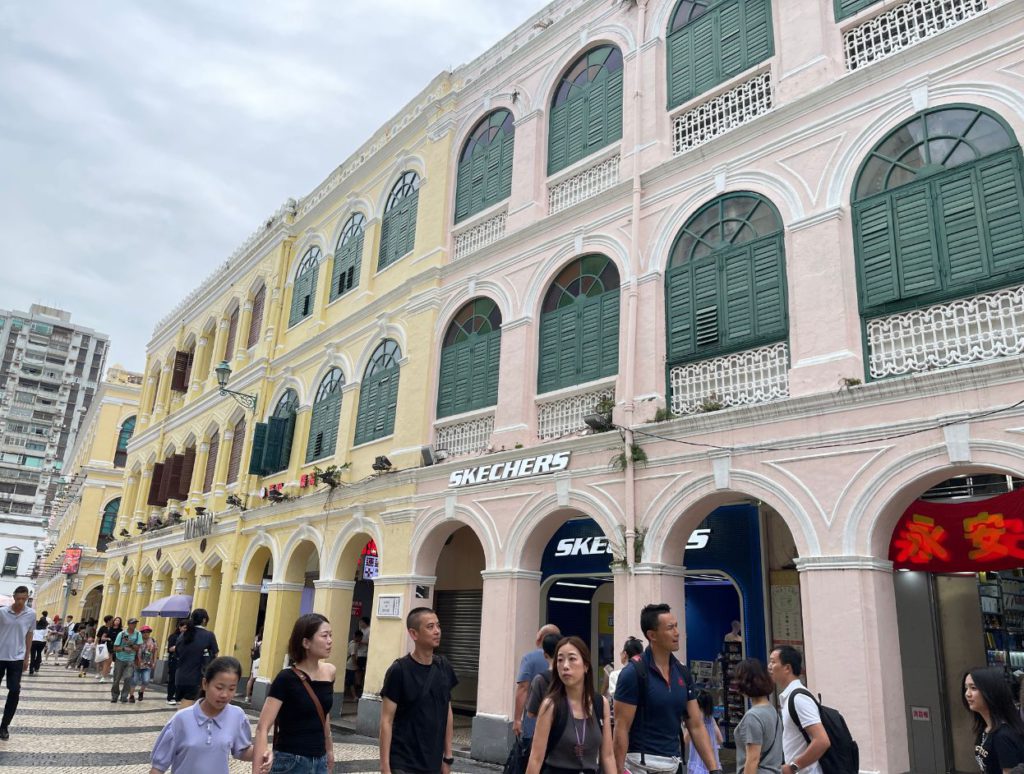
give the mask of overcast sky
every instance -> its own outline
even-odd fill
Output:
[[[121,0],[0,0],[0,265],[0,308],[27,308],[33,301],[70,310],[73,320],[111,335],[113,362],[141,371],[153,326],[288,198],[306,195],[439,72],[472,60],[548,2],[544,0],[246,0],[150,2]]]

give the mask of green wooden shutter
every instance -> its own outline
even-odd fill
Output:
[[[473,205],[477,210],[482,209],[486,196],[488,165],[488,153],[484,151],[475,154],[472,160],[471,175],[472,192],[471,199]]]
[[[576,371],[573,382],[580,383],[599,378],[601,371],[601,354],[603,339],[601,305],[601,297],[595,297],[578,302],[578,314],[579,344],[575,351]]]
[[[623,69],[610,74],[607,82],[606,115],[605,123],[606,129],[602,147],[622,139],[623,95]],[[591,148],[592,152],[598,148]]]
[[[753,279],[754,285],[753,306],[756,336],[761,340],[776,336],[783,337],[788,331],[788,317],[785,270],[784,243],[782,233],[773,238],[765,240],[760,240],[752,245]]]
[[[588,94],[584,101],[586,105],[584,125],[585,131],[585,147],[580,159],[590,154],[591,150],[603,147],[606,143],[607,129],[608,87],[609,73],[602,71],[599,75],[597,80],[589,86]]]
[[[724,301],[719,310],[722,333],[721,344],[728,346],[753,338],[755,334],[754,323],[753,272],[750,248],[746,246],[722,257],[723,291]]]
[[[458,356],[455,346],[443,347],[440,357],[438,395],[436,413],[438,417],[445,417],[457,413],[455,409],[455,384]]]
[[[619,314],[620,308],[620,302],[619,289],[603,294],[601,298],[601,341],[600,370],[598,374],[598,378],[618,373]]]
[[[900,296],[896,270],[897,254],[894,239],[891,196],[877,196],[868,201],[855,203],[853,210],[855,244],[856,248],[862,310],[892,302]]]
[[[745,54],[744,47],[744,21],[741,6],[737,3],[729,3],[722,6],[718,13],[718,35],[719,49],[717,78],[721,80],[740,72],[744,69]]]
[[[587,99],[584,95],[568,102],[567,135],[567,166],[572,164],[588,155],[587,150]]]
[[[456,223],[469,216],[473,212],[472,197],[473,192],[471,175],[472,171],[472,156],[463,160],[458,164],[455,201],[455,219]]]
[[[694,320],[692,274],[688,265],[683,265],[670,268],[667,273],[666,301],[667,351],[668,362],[672,364],[692,354],[696,348],[694,332]]]
[[[503,137],[500,152],[500,162],[498,166],[497,185],[493,199],[489,204],[494,204],[509,197],[511,192],[515,135],[512,133]]]
[[[721,341],[721,324],[719,318],[721,304],[719,294],[719,274],[717,262],[713,260],[703,263],[695,263],[692,268],[693,276],[695,345],[697,350],[717,347]]]
[[[263,461],[268,429],[268,423],[256,423],[254,427],[253,439],[248,470],[249,474],[253,475],[264,476]]]
[[[360,395],[357,413],[357,422],[354,442],[357,446],[372,439],[376,408],[378,400],[379,384],[375,377],[365,378],[360,387]]]
[[[293,285],[293,293],[289,318],[289,327],[293,326],[311,314],[315,295],[317,275],[318,271],[314,269],[297,278]]]
[[[730,76],[755,65],[769,58],[774,53],[774,42],[771,15],[771,5],[770,0],[749,0],[740,6],[743,15],[742,26],[744,41],[744,56],[736,71],[728,74]]]
[[[330,300],[334,300],[358,285],[363,243],[363,236],[360,234],[352,238],[335,252],[331,283]]]
[[[667,82],[670,109],[686,101],[695,93],[695,87],[693,82],[692,53],[692,36],[690,27],[685,27],[669,35],[667,42],[667,52],[668,74]]]
[[[572,305],[559,310],[558,327],[558,372],[556,388],[570,386],[577,383],[579,370],[577,353],[580,345],[580,330],[581,326],[579,301]]]
[[[390,262],[390,255],[394,249],[392,244],[393,238],[393,222],[395,218],[395,212],[392,210],[384,213],[381,219],[381,230],[380,243],[378,257],[378,271],[386,267]]]
[[[977,165],[977,175],[981,197],[979,207],[983,220],[992,273],[996,275],[1015,271],[1019,273],[1022,268],[1021,254],[1024,243],[1024,192],[1022,188],[1021,153],[1018,148],[1007,153],[998,154],[984,160]]]
[[[496,405],[498,398],[498,393],[500,366],[501,334],[500,329],[486,335],[487,347],[487,355],[485,368],[484,385],[484,394],[482,406],[491,406]]]
[[[458,362],[454,374],[454,405],[457,412],[467,410],[472,403],[473,361],[473,339],[458,343],[455,353]]]
[[[400,378],[399,368],[395,368],[387,386],[384,425],[381,435],[382,437],[393,433],[397,412],[398,394]]]
[[[279,417],[269,417],[267,424],[267,429],[263,454],[262,468],[266,474],[279,472],[287,467],[287,461],[282,462],[282,450],[287,429],[287,420]]]
[[[341,398],[340,390],[337,390],[313,406],[313,417],[316,423],[316,431],[311,430],[307,447],[306,459],[307,463],[317,459],[333,456],[335,452],[340,418]]]
[[[988,251],[982,237],[984,226],[980,207],[981,201],[973,168],[936,178],[933,187],[941,233],[940,242],[943,246],[947,262],[948,284],[954,285],[971,282],[991,274]]]
[[[562,103],[551,110],[549,122],[548,153],[548,175],[552,174],[569,165],[568,156],[568,133],[569,103]]]
[[[853,15],[862,10],[882,1],[880,0],[834,0],[835,21],[838,22]]]
[[[692,58],[694,93],[687,95],[686,99],[691,99],[712,88],[720,82],[720,51],[717,26],[717,12],[709,11],[687,27],[692,27]]]
[[[402,253],[396,257],[400,257],[414,250],[415,244],[416,225],[418,209],[418,200],[419,190],[407,196],[403,203],[404,207],[406,227]]]
[[[559,360],[559,311],[542,314],[540,322],[539,343],[538,392],[546,392],[555,389],[558,382]]]
[[[898,259],[897,265],[902,299],[940,289],[941,284],[936,247],[936,223],[933,215],[930,186],[926,184],[917,184],[898,189],[891,193],[893,204],[895,242]]]

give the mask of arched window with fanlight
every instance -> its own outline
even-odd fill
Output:
[[[504,200],[510,196],[515,132],[514,118],[509,110],[499,109],[482,118],[477,124],[466,141],[459,158],[455,199],[455,219],[456,223]]]
[[[620,279],[616,265],[607,257],[598,253],[578,257],[562,269],[549,286],[543,301],[540,320],[538,382],[538,391],[543,393],[616,374],[618,369]]]
[[[666,38],[668,105],[671,109],[708,91],[732,77],[768,59],[774,50],[770,0],[679,0],[671,17]]]
[[[123,421],[119,431],[116,449],[114,459],[114,467],[121,468],[125,467],[127,459],[127,447],[135,429],[136,421],[136,416],[130,416]]]
[[[702,206],[686,223],[678,235],[671,252],[666,273],[666,308],[667,362],[669,366],[779,341],[788,336],[788,323],[783,223],[775,206],[762,196],[747,192],[724,194]]]
[[[362,213],[354,213],[348,220],[338,240],[334,255],[330,294],[331,301],[353,289],[358,285],[360,272],[366,219]]]
[[[602,45],[585,52],[565,71],[552,97],[549,121],[548,156],[548,175],[553,174],[622,138],[623,92],[623,61],[621,51],[614,45]]]
[[[397,407],[401,353],[400,349],[395,341],[389,339],[384,341],[375,349],[365,370],[360,385],[360,393],[354,443],[358,445],[391,435],[394,431],[395,418]]]
[[[306,463],[335,455],[340,417],[342,390],[345,380],[342,370],[333,367],[321,380],[313,404],[305,458]]]
[[[462,306],[449,325],[442,343],[437,406],[437,417],[444,417],[495,405],[497,401],[501,338],[501,313],[494,301],[488,298],[478,298]]]
[[[418,208],[418,196],[420,185],[420,178],[414,171],[405,171],[399,178],[389,195],[381,222],[381,236],[378,261],[378,271],[382,270],[413,250],[415,242],[416,223]]]
[[[956,105],[924,110],[894,129],[868,154],[857,175],[852,197],[853,223],[861,315],[877,316],[1006,286],[1024,280],[1024,191],[1022,187],[1022,152],[1012,131],[1001,118],[978,106]]]
[[[97,551],[104,551],[113,539],[119,510],[121,502],[121,498],[115,498],[104,507],[101,518],[101,522],[97,542]]]
[[[289,328],[311,315],[314,307],[318,273],[322,252],[319,247],[313,246],[306,251],[296,271],[289,320]]]
[[[248,472],[253,475],[264,476],[285,470],[289,467],[299,401],[298,395],[294,389],[288,388],[279,398],[271,415],[265,423],[259,423],[255,425]]]

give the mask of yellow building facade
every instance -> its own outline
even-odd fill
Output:
[[[413,468],[421,466],[434,417],[422,396],[431,379],[440,276],[446,257],[450,201],[452,133],[447,117],[450,82],[443,74],[306,198],[287,201],[243,246],[158,324],[148,348],[137,429],[129,448],[116,540],[108,547],[102,613],[134,617],[155,601],[178,593],[192,596],[192,609],[207,609],[222,654],[238,657],[246,669],[256,629],[263,629],[262,670],[257,703],[283,663],[292,623],[302,611],[322,611],[332,621],[341,694],[347,636],[362,615],[370,616],[379,595],[415,595],[408,548],[412,528]],[[379,689],[385,667],[407,647],[404,626],[397,618],[373,622],[374,654],[367,670],[366,689]],[[148,618],[161,645],[171,629],[171,619]]]
[[[63,480],[49,530],[49,551],[42,557],[34,607],[52,614],[72,615],[76,621],[97,617],[100,612],[104,590],[105,550],[113,539],[122,496],[128,443],[135,430],[143,375],[127,371],[119,366],[112,366],[98,389],[82,425],[78,440],[65,461]],[[68,548],[82,549],[78,572],[67,576],[60,571]]]

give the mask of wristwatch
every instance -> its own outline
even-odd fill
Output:
[[[799,770],[800,772],[800,767],[794,762],[788,764],[793,774],[798,774]]]
[[[454,764],[454,757],[442,757],[442,762],[446,765],[450,766]]]

